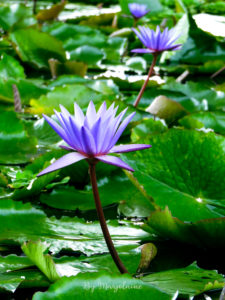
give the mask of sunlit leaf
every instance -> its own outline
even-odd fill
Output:
[[[41,32],[35,29],[28,28],[15,31],[10,34],[10,38],[14,45],[18,55],[22,61],[30,63],[38,68],[48,68],[48,60],[51,58],[59,59],[59,61],[65,61],[66,57],[64,49],[63,51],[62,43],[58,40],[46,33]]]
[[[24,163],[30,161],[37,151],[36,146],[36,138],[29,136],[22,123],[21,120],[19,120],[14,112],[1,112],[0,121],[0,137],[1,135],[0,144],[0,163],[5,164],[6,162],[11,164]]]
[[[46,293],[36,293],[33,298],[34,300],[51,299],[55,299],[56,295],[58,299],[77,297],[82,300],[87,298],[91,300],[100,299],[104,299],[109,297],[113,300],[119,299],[123,300],[128,299],[136,299],[141,296],[144,297],[147,295],[153,299],[159,298],[163,300],[166,299],[171,299],[171,296],[163,292],[159,289],[145,283],[138,279],[134,279],[128,275],[118,276],[110,276],[106,274],[102,273],[93,273],[91,274],[82,274],[75,277],[63,278],[53,285],[51,287]]]
[[[186,221],[195,221],[207,218],[212,218],[224,216],[224,202],[225,196],[223,187],[225,183],[225,158],[224,154],[225,140],[223,136],[218,136],[213,133],[206,134],[202,132],[172,129],[160,135],[155,135],[150,138],[142,139],[141,141],[152,145],[152,148],[144,151],[123,155],[123,159],[133,167],[135,171],[133,175],[141,187],[143,187],[147,194],[152,197],[161,208],[168,206],[174,216]]]
[[[182,269],[176,269],[172,270],[149,275],[142,278],[143,281],[161,289],[163,291],[172,295],[178,290],[179,295],[184,296],[192,296],[200,294],[213,288],[213,284],[215,281],[215,287],[217,284],[217,288],[224,286],[225,282],[223,276],[212,270],[206,270],[199,268],[194,264]],[[212,283],[211,287],[209,283]]]

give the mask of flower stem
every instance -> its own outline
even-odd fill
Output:
[[[36,12],[37,0],[33,0],[33,14],[36,14]]]
[[[152,63],[151,65],[148,73],[147,78],[142,87],[135,101],[133,106],[136,107],[137,107],[144,92],[150,77],[151,77],[153,70],[157,60],[157,54],[155,53],[154,52],[153,57]]]
[[[121,274],[129,272],[127,270],[120,259],[116,250],[114,246],[107,226],[105,218],[100,199],[97,184],[95,166],[96,163],[89,163],[89,170],[91,181],[93,192],[96,208],[101,227],[107,246],[110,253],[115,263]]]
[[[138,19],[134,18],[133,21],[133,27],[136,27],[137,25],[137,23]]]

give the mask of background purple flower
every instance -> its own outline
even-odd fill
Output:
[[[129,3],[128,6],[130,11],[134,18],[138,19],[143,17],[144,16],[150,11],[147,7],[147,5],[143,4],[133,3]]]
[[[162,33],[159,28],[161,27],[157,26],[156,31],[152,30],[149,28],[145,26],[139,26],[139,31],[134,28],[132,29],[139,39],[147,49],[134,49],[130,52],[143,53],[152,53],[152,54],[170,50],[176,50],[180,49],[181,45],[182,44],[174,44],[174,43],[178,38],[181,35],[174,32],[174,29],[170,29],[170,31],[167,27]]]
[[[114,108],[114,103],[107,109],[105,101],[101,106],[97,112],[93,103],[92,100],[89,104],[86,115],[84,115],[80,107],[75,103],[74,105],[75,115],[71,115],[61,104],[61,112],[54,111],[59,123],[59,124],[44,114],[43,116],[48,123],[67,144],[67,146],[60,146],[63,148],[72,152],[65,155],[56,161],[37,175],[40,176],[75,163],[83,159],[94,159],[126,169],[130,171],[134,171],[133,169],[119,158],[108,154],[111,153],[118,153],[127,152],[145,149],[151,147],[150,145],[140,144],[121,145],[115,146],[126,127],[133,117],[135,112],[129,115],[122,121],[127,109],[123,110],[120,114],[116,115],[118,107]]]

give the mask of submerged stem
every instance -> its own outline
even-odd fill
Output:
[[[116,250],[114,246],[108,229],[105,218],[100,199],[97,184],[95,168],[95,163],[89,163],[89,169],[91,181],[93,192],[96,208],[101,227],[107,246],[110,253],[115,263],[121,274],[129,272],[127,270],[120,259]]]
[[[147,78],[142,87],[135,101],[133,106],[136,107],[137,107],[144,92],[150,77],[151,77],[151,76],[153,72],[153,70],[157,60],[157,55],[155,52],[153,55],[153,60],[148,73]]]

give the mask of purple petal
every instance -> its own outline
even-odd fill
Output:
[[[73,150],[74,152],[74,148],[68,146],[62,145],[59,146],[59,147],[66,150],[70,151]]]
[[[117,117],[113,119],[109,125],[110,125],[110,132],[107,133],[106,137],[107,138],[103,140],[104,145],[103,146],[101,149],[103,153],[107,153],[111,148],[112,147],[111,144],[112,139],[116,132],[120,123],[128,108],[128,107],[122,111]]]
[[[179,50],[182,46],[182,44],[178,44],[176,45],[172,46],[167,50]]]
[[[150,52],[150,54],[156,52],[153,50],[147,49],[141,48],[143,49],[138,48],[136,49],[131,50],[131,52],[136,53],[145,53],[149,54]]]
[[[91,131],[91,133],[95,141],[97,147],[97,143],[98,133],[100,129],[101,119],[101,117],[97,119],[97,120],[93,125],[90,131]]]
[[[113,147],[110,151],[110,153],[119,153],[135,151],[140,150],[146,149],[152,147],[151,145],[141,144],[130,144],[126,145],[118,145]]]
[[[59,106],[61,110],[62,114],[63,114],[68,117],[70,116],[70,114],[66,108],[62,105],[60,104]]]
[[[43,175],[57,170],[70,165],[79,161],[83,159],[87,158],[87,157],[81,154],[76,152],[71,152],[73,153],[69,153],[63,156],[54,162],[52,164],[37,175],[38,177]]]
[[[90,102],[87,109],[86,117],[84,123],[84,125],[88,127],[90,130],[91,128],[95,122],[97,117],[95,107],[92,101],[90,101]]]
[[[85,118],[83,113],[81,109],[77,104],[78,103],[74,103],[74,107],[75,117],[79,125],[80,123],[82,127],[84,120],[84,118]]]
[[[139,53],[159,53],[163,51],[170,50],[178,50],[179,46],[172,44],[178,39],[179,35],[173,30],[175,29],[168,30],[168,28],[166,28],[162,33],[159,26],[157,26],[156,31],[152,30],[148,27],[144,26],[140,26],[138,27],[139,31],[133,28],[133,30],[137,36],[147,49],[144,51],[140,49],[136,49],[132,50],[132,52]]]
[[[119,158],[114,156],[107,155],[103,155],[101,156],[96,156],[96,160],[97,159],[105,163],[117,166],[133,172],[134,171],[129,165],[124,162]]]
[[[143,37],[139,31],[134,28],[132,28],[133,31],[137,36],[142,43],[146,46],[146,41],[144,37]]]
[[[67,137],[70,142],[69,145],[73,147],[77,150],[80,148],[78,147],[77,149],[77,139],[75,135],[71,125],[70,120],[72,117],[71,115],[67,116],[64,116],[66,115],[62,113],[58,115],[61,117],[61,123],[66,133]]]
[[[127,126],[133,117],[134,117],[135,113],[134,111],[133,113],[132,113],[126,117],[122,123],[121,124],[114,136],[111,143],[110,148],[114,146],[117,142],[120,137]]]
[[[77,150],[81,151],[83,148],[83,146],[81,136],[80,129],[77,125],[75,120],[74,117],[70,116],[69,119],[70,124],[74,142]]]
[[[66,143],[70,144],[70,140],[68,139],[66,134],[63,128],[54,121],[54,120],[43,114],[43,116],[44,118],[53,129],[62,139],[66,141]]]
[[[85,147],[84,152],[88,154],[96,154],[96,146],[95,141],[90,131],[87,127],[82,126],[81,130],[81,134],[84,147]]]
[[[99,117],[103,115],[106,111],[107,108],[105,100],[100,107],[97,113],[98,118]]]

